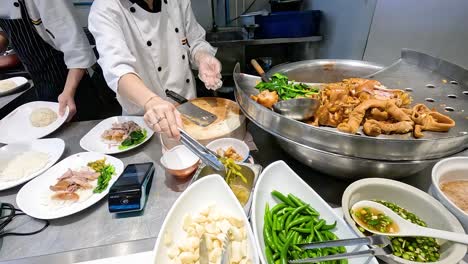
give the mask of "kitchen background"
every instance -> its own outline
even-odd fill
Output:
[[[398,59],[402,48],[414,49],[438,56],[468,69],[468,17],[466,13],[468,9],[468,1],[464,0],[359,0],[304,0],[302,8],[306,10],[321,10],[323,15],[320,32],[324,39],[318,44],[317,58],[333,58],[367,60],[386,65]],[[214,0],[216,7],[216,21],[219,26],[225,26],[225,12],[224,3],[228,1],[231,20],[240,15],[251,5],[249,12],[270,8],[269,0]],[[199,22],[209,31],[211,24],[211,0],[192,0],[192,7]],[[81,23],[86,26],[90,0],[75,0]],[[237,27],[237,19],[229,25]]]

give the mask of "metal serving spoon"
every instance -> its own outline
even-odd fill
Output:
[[[309,98],[295,98],[297,99],[292,99],[280,101],[273,105],[273,110],[278,113],[288,118],[294,119],[300,121],[307,120],[313,117],[320,104],[318,100]]]
[[[414,224],[408,221],[401,217],[396,213],[389,208],[379,203],[367,200],[363,200],[354,204],[352,207],[352,216],[356,223],[368,231],[375,234],[390,236],[407,237],[426,237],[437,238],[451,241],[463,244],[468,245],[468,235],[460,233],[446,231],[424,227]],[[381,212],[393,220],[398,227],[396,231],[391,233],[385,233],[370,229],[354,214],[359,209],[366,208],[364,207],[376,209]]]
[[[278,113],[288,118],[294,119],[300,121],[307,120],[313,117],[320,104],[319,100],[308,98],[298,98],[294,99],[291,99],[278,102],[273,105],[273,110]],[[250,61],[252,65],[260,76],[263,82],[270,82],[265,73],[263,69],[254,58]]]

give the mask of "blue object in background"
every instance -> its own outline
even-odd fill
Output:
[[[255,38],[259,39],[276,38],[290,38],[314,36],[319,34],[321,15],[321,10],[309,10],[307,11],[297,11],[275,12],[265,16],[259,15],[255,17],[255,23],[259,25],[255,32]]]

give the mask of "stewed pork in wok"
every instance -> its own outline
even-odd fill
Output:
[[[318,96],[320,105],[313,118],[305,123],[317,126],[335,127],[342,132],[356,134],[361,126],[364,133],[369,136],[377,136],[383,134],[405,134],[411,132],[416,139],[424,136],[423,131],[447,132],[455,125],[455,121],[449,117],[429,108],[423,104],[417,104],[411,107],[412,99],[410,95],[402,90],[385,88],[379,81],[360,78],[349,78],[340,82],[324,84]],[[264,90],[252,98],[261,105],[270,108],[280,100],[276,90]]]

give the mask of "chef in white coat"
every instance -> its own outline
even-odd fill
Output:
[[[196,97],[195,81],[191,68],[198,68],[200,78],[208,89],[218,89],[221,85],[221,64],[214,56],[217,51],[205,41],[205,31],[197,22],[192,11],[190,0],[95,0],[92,6],[88,22],[90,30],[94,36],[99,54],[98,62],[102,67],[108,86],[117,93],[117,98],[122,106],[124,114],[135,115],[143,114],[147,124],[157,132],[164,133],[170,137],[179,138],[179,132],[177,128],[182,125],[180,115],[173,104],[168,101],[165,95],[165,89],[174,91],[189,99]]]
[[[80,112],[76,115],[77,120],[86,120],[93,119],[98,103],[87,71],[96,61],[93,51],[83,30],[74,16],[73,4],[67,0],[52,1],[46,0],[2,0],[0,7],[0,52],[9,45],[13,48],[33,80],[35,91],[35,100],[52,101],[59,101],[59,111],[62,116],[67,105],[70,111],[70,118],[75,114],[77,107]]]

